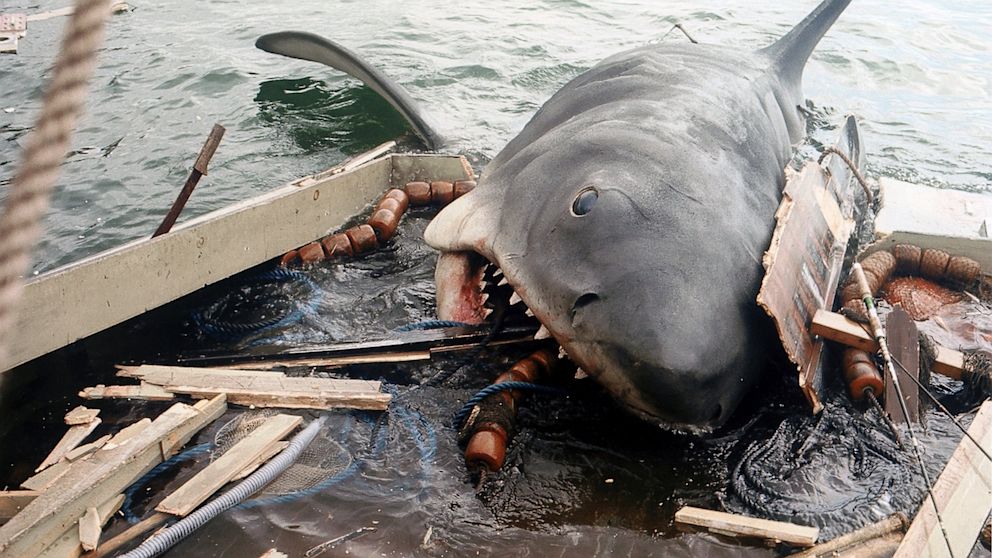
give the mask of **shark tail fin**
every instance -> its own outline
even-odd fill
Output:
[[[821,39],[852,0],[823,0],[819,6],[789,32],[771,45],[760,51],[769,57],[782,75],[797,82],[801,79],[804,66],[812,52]]]
[[[354,53],[334,42],[315,34],[292,31],[287,31],[263,35],[256,40],[256,47],[265,51],[289,57],[318,62],[343,72],[361,81],[389,102],[409,123],[415,132],[431,150],[438,150],[444,143],[443,137],[430,122],[426,115],[420,111],[417,104],[401,86]]]

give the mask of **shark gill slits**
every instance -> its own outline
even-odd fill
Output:
[[[582,190],[577,194],[573,201],[571,209],[572,214],[577,217],[583,216],[589,213],[593,208],[598,199],[598,191],[594,188],[589,187]]]

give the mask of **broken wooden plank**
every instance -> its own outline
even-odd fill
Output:
[[[821,310],[814,315],[811,327],[811,332],[826,339],[869,352],[874,353],[878,351],[878,345],[874,338],[865,330],[865,326],[837,313]],[[930,370],[960,381],[964,365],[964,353],[938,345],[936,359]]]
[[[84,551],[81,543],[79,526],[78,522],[60,536],[58,540],[43,551],[38,558],[77,558],[83,555]],[[96,507],[98,522],[97,527],[101,529],[120,508],[124,500],[124,494],[116,496]]]
[[[71,462],[67,461],[62,461],[45,469],[22,482],[20,485],[23,489],[34,490],[41,492],[46,490],[62,477],[71,468]]]
[[[812,558],[832,556],[836,556],[842,553],[856,552],[859,547],[868,541],[894,533],[901,539],[903,533],[909,525],[908,519],[902,513],[895,513],[882,520],[841,536],[791,555],[790,558]]]
[[[87,424],[96,419],[100,412],[100,409],[91,409],[81,405],[68,412],[64,418],[65,424],[72,426],[82,425]]]
[[[111,435],[106,435],[93,442],[80,446],[69,452],[65,455],[63,459],[71,462],[76,461],[90,454],[103,447],[112,437]]]
[[[92,551],[98,546],[101,533],[101,524],[98,512],[95,507],[91,507],[86,510],[83,516],[79,521],[78,534],[80,543],[84,551]]]
[[[676,524],[699,527],[731,536],[753,537],[767,540],[785,542],[796,546],[807,547],[815,544],[819,532],[818,528],[798,525],[790,523],[748,517],[722,512],[686,506],[676,512],[675,519]]]
[[[924,496],[918,512],[893,558],[918,558],[925,557],[968,556],[982,528],[992,509],[992,464],[970,439],[963,437],[933,487],[933,499],[940,510],[942,525],[948,536],[946,542],[930,498]],[[992,401],[984,401],[967,431],[988,452],[992,453]],[[953,553],[948,554],[948,543]]]
[[[908,421],[918,425],[920,418],[919,367],[920,350],[919,345],[919,334],[915,322],[898,303],[886,317],[885,331],[890,352],[894,360],[893,365],[899,380],[899,384],[908,417],[903,415],[895,385],[889,374],[884,374],[885,385],[884,406],[886,413],[897,423],[904,424]],[[905,376],[912,375],[912,380]]]
[[[220,393],[225,394],[231,404],[264,408],[311,409],[324,410],[342,408],[381,411],[386,410],[391,400],[391,395],[387,393],[363,393],[351,392],[333,393],[311,392],[259,392],[251,390],[228,389],[222,390],[185,386],[168,386],[168,390],[175,393],[184,394],[199,398],[204,397],[212,397]]]
[[[289,445],[289,441],[281,441],[274,444],[263,453],[260,453],[254,461],[233,477],[229,482],[240,480],[247,477],[262,465],[281,452]]]
[[[153,422],[147,417],[139,420],[123,428],[114,435],[108,443],[106,449],[112,449],[127,442],[142,432]]]
[[[280,414],[270,417],[179,488],[156,506],[157,511],[184,517],[195,509],[246,467],[257,460],[258,456],[264,453],[300,424],[302,420],[300,416]]]
[[[38,472],[60,461],[69,452],[74,449],[98,427],[101,422],[99,418],[94,418],[94,420],[88,423],[70,427],[67,432],[50,453],[34,471]]]
[[[15,515],[29,503],[35,499],[39,492],[34,490],[14,490],[12,491],[0,491],[0,522],[5,522]]]
[[[820,372],[824,355],[823,342],[809,334],[810,319],[816,311],[832,307],[850,235],[855,228],[853,190],[853,171],[837,155],[831,154],[820,164],[814,161],[807,162],[800,171],[787,179],[780,204],[775,213],[776,224],[770,244],[761,259],[765,272],[757,298],[758,305],[771,317],[787,357],[795,365],[800,387],[814,414],[819,413],[823,407],[820,396],[824,384]],[[845,156],[859,168],[863,166],[864,155],[856,119],[849,115],[833,149]]]
[[[209,414],[184,404],[177,403],[157,417],[150,426],[128,442],[109,450],[99,450],[89,457],[74,463],[55,483],[24,508],[21,512],[0,528],[0,558],[16,558],[36,555],[53,543],[75,524],[87,508],[99,503],[109,494],[118,494],[157,464],[174,454],[176,450],[191,439],[195,433],[220,416],[226,408],[221,397]]]
[[[229,370],[209,368],[182,367],[151,365],[144,365],[136,367],[125,366],[119,368],[118,376],[138,378],[147,383],[166,387],[179,385],[202,388],[211,388],[220,391],[229,388],[270,392],[283,391],[328,391],[366,393],[377,393],[381,388],[381,382],[372,380],[336,379],[309,377],[288,377],[282,373],[261,371]]]
[[[107,558],[116,555],[118,550],[132,541],[148,532],[158,528],[174,517],[160,512],[156,512],[136,524],[135,524],[101,544],[92,554],[87,555],[87,558]]]
[[[85,388],[77,394],[82,398],[87,399],[133,399],[157,401],[166,401],[174,399],[174,395],[167,391],[156,385],[144,383],[140,385],[115,385],[107,386],[102,384],[92,387]]]

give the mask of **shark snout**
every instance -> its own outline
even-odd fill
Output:
[[[568,353],[588,373],[594,375],[615,398],[639,416],[670,427],[691,429],[700,427],[709,428],[722,424],[734,410],[748,384],[737,371],[747,368],[734,358],[737,351],[735,340],[722,338],[720,320],[689,319],[690,304],[683,300],[681,308],[648,289],[638,287],[646,278],[641,277],[610,289],[587,292],[576,298],[572,313],[573,341]]]

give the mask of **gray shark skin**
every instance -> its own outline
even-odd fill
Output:
[[[518,135],[487,166],[476,189],[443,209],[425,230],[425,241],[441,252],[436,270],[438,317],[478,323],[486,315],[480,281],[485,263],[498,265],[511,286],[572,359],[634,414],[670,429],[701,432],[724,423],[760,374],[770,324],[755,302],[763,272],[761,259],[770,242],[792,145],[803,137],[801,75],[811,51],[851,0],[826,0],[780,41],[758,52],[701,44],[656,44],[614,55],[568,83],[548,101]]]

